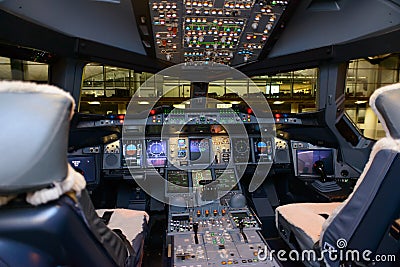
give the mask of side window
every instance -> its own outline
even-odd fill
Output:
[[[49,75],[48,74],[49,68],[48,64],[30,61],[15,59],[4,57],[0,57],[0,80],[16,80],[29,81],[39,83],[48,83],[49,79]]]
[[[138,90],[144,81],[153,75],[149,73],[134,72],[134,70],[110,66],[94,63],[89,63],[84,69],[79,112],[95,114],[125,114],[127,105],[128,105],[132,95]]]
[[[366,138],[379,139],[385,137],[385,133],[380,122],[375,114],[369,106],[369,98],[374,91],[380,87],[396,83],[400,81],[400,54],[393,54],[389,55],[384,55],[368,58],[358,59],[350,61],[347,74],[345,92],[346,100],[345,104],[346,112],[349,117],[361,131]]]

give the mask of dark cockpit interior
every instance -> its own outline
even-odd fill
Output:
[[[399,154],[400,150],[398,105],[400,98],[400,6],[399,0],[361,1],[339,0],[99,0],[21,1],[3,0],[0,5],[0,117],[4,127],[0,133],[0,192],[0,266],[160,266],[164,267],[271,266],[400,266],[400,241]]]

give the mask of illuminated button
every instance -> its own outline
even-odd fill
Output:
[[[234,264],[233,263],[233,261],[232,260],[228,260],[228,265]]]
[[[205,215],[208,216],[209,214],[209,210],[205,210]]]
[[[253,254],[254,256],[258,256],[258,252],[256,251],[254,251]]]
[[[224,209],[222,209],[221,212],[223,216],[226,214],[226,210]]]
[[[226,261],[222,261],[221,263],[222,265],[226,265],[228,263]]]
[[[214,216],[217,216],[218,215],[218,211],[216,210],[213,211]]]
[[[197,210],[197,216],[200,217],[201,213],[201,211],[199,210]]]

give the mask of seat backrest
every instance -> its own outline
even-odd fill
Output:
[[[32,84],[34,83],[0,81],[0,119],[2,126],[0,133],[0,189],[0,265],[11,266],[124,266],[128,256],[128,251],[123,241],[98,218],[85,188],[85,179],[69,165],[67,159],[68,131],[74,108],[74,100],[69,94],[54,86]]]
[[[322,250],[329,253],[324,253],[324,261],[330,266],[339,266],[341,260],[352,260],[362,262],[368,262],[376,254],[381,252],[398,254],[398,241],[396,246],[389,246],[385,241],[388,237],[390,228],[394,221],[400,217],[400,196],[399,192],[400,186],[400,115],[399,111],[400,95],[400,83],[376,90],[370,99],[370,105],[380,120],[388,137],[378,140],[373,148],[368,161],[351,195],[332,213],[323,226],[319,244]],[[350,251],[355,251],[355,256],[351,256]]]
[[[10,194],[36,190],[47,187],[56,181],[60,183],[67,175],[67,140],[69,125],[69,119],[71,115],[71,109],[74,102],[71,96],[58,88],[47,85],[38,85],[31,83],[2,81],[0,85],[0,120],[2,124],[0,134],[0,153],[3,157],[0,161],[0,194]]]

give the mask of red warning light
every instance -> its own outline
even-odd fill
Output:
[[[277,113],[276,115],[275,113],[275,118],[280,118],[281,116],[281,114]]]
[[[154,109],[150,110],[150,114],[153,115],[157,114],[156,113],[156,111],[157,110]]]
[[[252,114],[252,112],[253,112],[251,108],[247,108],[247,112],[248,114]]]
[[[126,115],[118,115],[118,119],[123,120],[125,116]]]

